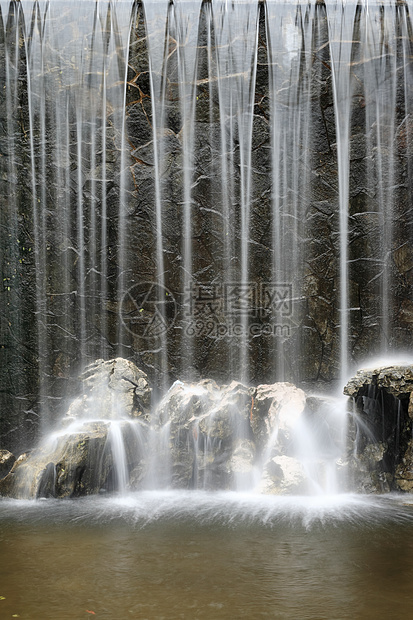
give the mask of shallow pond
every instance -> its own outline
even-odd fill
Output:
[[[174,618],[203,619],[269,618],[303,620],[378,619],[413,618],[413,507],[408,496],[369,497],[344,495],[327,498],[286,498],[224,493],[147,492],[123,497],[99,497],[76,500],[0,501],[0,619],[18,617],[32,620],[102,618],[113,620]]]

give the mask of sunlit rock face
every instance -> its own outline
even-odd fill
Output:
[[[149,413],[151,402],[151,390],[146,373],[140,370],[131,362],[122,358],[117,358],[109,361],[99,360],[87,367],[80,377],[83,385],[83,395],[74,401],[70,406],[67,413],[67,419],[80,417],[104,419],[128,417],[135,418]]]
[[[0,450],[0,479],[5,477],[11,469],[16,459],[12,453],[6,450]]]
[[[344,393],[352,398],[354,405],[353,416],[348,439],[354,444],[354,454],[350,464],[354,485],[357,490],[368,492],[385,492],[392,490],[413,491],[412,432],[413,404],[413,367],[409,364],[401,364],[361,369],[348,382],[344,389]]]

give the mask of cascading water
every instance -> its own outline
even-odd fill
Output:
[[[265,432],[256,421],[255,390],[278,381],[313,387],[339,382],[341,388],[355,362],[381,350],[400,350],[412,344],[411,156],[412,46],[409,3],[389,3],[385,6],[329,1],[325,3],[184,1],[15,1],[1,1],[1,73],[4,78],[0,101],[2,112],[0,174],[2,290],[0,404],[8,413],[0,428],[7,445],[23,448],[32,442],[40,425],[45,433],[58,418],[66,394],[75,394],[74,374],[95,358],[128,357],[152,377],[160,406],[151,420],[127,421],[123,412],[101,432],[114,462],[104,465],[100,488],[127,489],[132,475],[135,486],[146,488],[173,485],[195,488],[276,488],[280,476],[307,477],[306,490],[336,491],[342,430],[325,431],[324,403],[314,418],[307,409],[296,426],[281,430],[270,414]],[[224,385],[184,421],[164,412],[161,397],[174,380],[195,381],[208,377]],[[227,388],[232,380],[242,380],[245,402],[236,413]],[[220,389],[228,408],[224,421]],[[134,444],[140,456],[134,460],[130,453]]]
[[[349,287],[348,262],[349,230],[348,221],[350,158],[350,128],[351,104],[353,96],[351,65],[353,51],[351,46],[345,43],[352,40],[354,26],[356,6],[351,4],[341,5],[337,3],[328,6],[327,11],[330,27],[330,47],[336,127],[338,178],[339,210],[339,245],[340,249],[339,258],[340,263],[339,276],[339,292],[340,355],[341,383],[344,384],[348,374],[349,302],[348,303]]]
[[[347,417],[345,408],[339,408],[334,398],[327,401],[319,397],[307,397],[303,391],[286,382],[249,388],[237,381],[223,387],[208,379],[195,384],[174,383],[157,407],[148,409],[150,391],[145,374],[121,357],[107,362],[100,360],[88,367],[83,375],[84,395],[74,400],[55,431],[49,433],[31,454],[22,456],[8,476],[0,481],[0,493],[19,498],[48,497],[73,497],[107,491],[125,492],[163,489],[228,490],[282,494],[330,494],[346,489],[345,471],[348,466],[345,427]],[[342,415],[335,416],[335,409]]]
[[[82,367],[90,355],[97,356],[96,346],[90,346],[92,333],[100,332],[100,352],[106,352],[108,339],[107,316],[109,270],[107,264],[109,223],[107,211],[108,189],[114,174],[120,178],[116,212],[111,215],[119,220],[119,241],[125,226],[122,207],[125,203],[125,98],[127,57],[132,3],[121,2],[113,14],[111,6],[78,2],[65,6],[60,3],[28,2],[18,6],[2,1],[1,8],[7,65],[13,67],[15,81],[8,80],[4,118],[21,127],[10,132],[20,149],[19,154],[14,147],[6,156],[9,166],[21,168],[19,174],[8,174],[4,180],[8,195],[24,195],[24,214],[16,199],[13,219],[20,222],[3,244],[3,273],[16,291],[19,302],[16,310],[21,316],[29,312],[34,319],[26,332],[24,327],[18,333],[9,320],[13,336],[9,346],[20,351],[26,347],[35,349],[38,362],[38,388],[42,411],[41,421],[46,428],[51,419],[49,403],[54,397],[51,363],[64,364],[58,373],[63,371],[66,357],[76,347],[76,356]],[[18,118],[21,99],[12,106],[10,96],[18,91],[21,78],[26,84],[24,118]],[[30,301],[25,300],[24,266],[33,263],[34,269],[29,268],[26,275],[35,288],[29,293]],[[109,142],[112,156],[110,179],[107,173]],[[121,274],[125,268],[119,251],[119,270]],[[60,349],[52,363],[50,351]],[[121,152],[117,162],[113,160],[115,151]],[[12,251],[14,263],[7,259]],[[14,61],[8,58],[10,52],[14,53]],[[59,337],[66,345],[56,344]]]
[[[406,353],[413,343],[412,155],[413,0],[137,0],[0,0],[0,375],[0,616],[30,618],[257,618],[409,618],[412,606],[413,460],[413,363]]]

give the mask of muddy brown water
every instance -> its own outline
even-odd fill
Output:
[[[157,492],[137,494],[125,497],[101,497],[76,500],[0,501],[0,619],[18,617],[33,620],[100,618],[115,620],[130,619],[204,619],[269,618],[306,620],[383,619],[413,618],[413,507],[406,496],[369,497],[346,495],[327,498],[279,498],[237,494]]]

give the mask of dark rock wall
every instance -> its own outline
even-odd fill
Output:
[[[348,435],[349,450],[348,455],[351,488],[363,492],[412,491],[412,463],[411,459],[412,449],[412,366],[400,365],[359,370],[344,388],[344,393],[352,398],[353,403]]]
[[[145,5],[133,5],[126,92],[126,154],[121,154],[122,135],[115,108],[106,107],[106,153],[102,155],[103,122],[98,117],[95,128],[83,128],[80,178],[76,111],[68,109],[70,146],[63,156],[56,158],[55,91],[46,92],[44,123],[29,112],[27,43],[31,35],[17,4],[13,2],[0,30],[0,83],[8,87],[0,91],[0,240],[2,269],[0,351],[0,447],[16,449],[31,443],[37,432],[39,416],[53,419],[65,395],[75,392],[76,376],[86,361],[122,355],[132,360],[161,387],[176,378],[210,377],[225,383],[242,376],[254,384],[285,380],[299,382],[334,382],[340,375],[339,264],[340,260],[336,123],[327,13],[324,4],[292,9],[293,22],[310,34],[301,50],[299,78],[301,103],[308,102],[309,141],[294,153],[284,153],[286,175],[306,155],[301,170],[308,180],[298,196],[299,216],[291,228],[291,213],[282,212],[282,257],[285,268],[298,256],[293,286],[292,313],[286,319],[288,331],[269,335],[262,328],[273,324],[264,313],[247,317],[248,324],[258,325],[257,333],[247,339],[248,365],[241,354],[242,336],[217,333],[217,325],[229,326],[223,307],[223,283],[241,278],[240,151],[235,119],[221,106],[217,81],[210,79],[214,32],[210,27],[213,3],[203,2],[198,23],[197,81],[193,133],[192,217],[191,236],[193,295],[206,295],[201,321],[188,336],[184,285],[184,126],[178,84],[178,52],[175,38],[167,39],[168,71],[164,78],[164,127],[156,139],[163,156],[161,161],[163,282],[176,303],[163,304],[169,332],[145,338],[139,323],[127,323],[136,308],[124,304],[124,293],[143,282],[158,282],[154,126]],[[349,358],[352,363],[383,351],[412,346],[413,299],[412,200],[412,96],[411,27],[407,6],[400,3],[394,11],[396,42],[383,36],[379,62],[366,57],[364,12],[356,10],[352,41],[351,81],[352,87],[348,235]],[[257,287],[274,281],[274,229],[271,114],[272,106],[266,6],[258,5],[257,47],[253,117],[251,151],[251,192],[249,230],[249,280]],[[226,143],[232,157],[228,175],[230,241],[224,237],[221,169],[223,134],[235,123],[233,141]],[[137,288],[133,294],[141,305],[143,292]],[[285,75],[286,90],[293,71],[290,66]],[[93,134],[96,139],[96,157],[92,166]],[[372,90],[372,74],[377,75],[378,90]],[[78,217],[79,203],[83,205],[83,227]],[[32,172],[33,147],[36,161],[34,182]],[[233,253],[228,277],[227,252]],[[43,143],[47,148],[44,162],[41,155]],[[215,307],[212,318],[206,310]],[[155,290],[156,303],[162,292]]]

